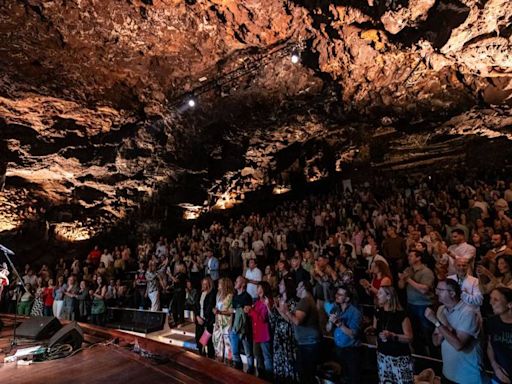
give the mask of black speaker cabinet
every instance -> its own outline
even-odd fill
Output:
[[[108,308],[107,315],[106,326],[119,329],[142,333],[149,333],[161,330],[165,327],[166,315],[164,312],[156,312],[124,308]]]
[[[62,328],[60,321],[56,317],[44,316],[40,316],[36,317],[33,317],[24,321],[16,330],[16,336],[21,338],[25,338],[39,340],[49,339],[53,335]]]
[[[73,348],[73,350],[79,349],[81,347],[83,340],[83,329],[74,321],[61,328],[58,332],[53,335],[49,341],[48,346],[49,348],[62,344],[70,344]]]

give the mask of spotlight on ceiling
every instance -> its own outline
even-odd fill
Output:
[[[190,108],[194,108],[196,106],[196,102],[194,98],[189,98],[187,102],[187,104]]]
[[[189,94],[184,97],[183,97],[179,103],[179,105],[176,105],[177,111],[180,113],[184,113],[189,110],[192,109],[196,108],[198,106],[198,102],[196,97],[193,95]]]
[[[293,64],[295,64],[299,63],[300,59],[300,55],[296,52],[295,52],[291,55],[290,59]]]

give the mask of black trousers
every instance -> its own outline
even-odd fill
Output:
[[[320,356],[320,343],[314,343],[316,344],[298,345],[297,356],[297,363],[299,378],[301,384],[308,384],[315,383],[315,377],[317,366]]]
[[[347,378],[347,383],[354,384],[358,384],[362,381],[360,380],[361,372],[361,356],[362,352],[361,347],[347,347],[345,348],[335,347],[335,350],[337,361],[342,367],[343,371],[342,370],[343,375]]]
[[[172,305],[172,311],[173,319],[176,324],[182,324],[184,321],[184,311],[185,307],[186,295],[185,291],[181,289],[176,289],[173,294]]]
[[[199,352],[202,356],[206,355],[210,358],[214,358],[215,354],[212,337],[210,339],[206,347],[207,351],[208,352],[205,352],[205,348],[199,341],[205,330],[206,328],[211,333],[209,334],[213,334],[213,325],[211,328],[204,325],[201,325],[196,322],[196,326],[195,335],[196,342]]]

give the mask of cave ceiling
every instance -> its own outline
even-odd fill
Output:
[[[512,138],[512,2],[508,0],[369,0],[365,1],[195,0],[0,0],[0,161],[7,165],[5,190],[0,193],[0,231],[14,231],[33,217],[43,217],[61,240],[87,239],[103,228],[133,214],[163,193],[170,194],[169,202],[202,211],[217,207],[224,208],[250,191],[288,183],[290,173],[301,172],[307,181],[315,181],[342,169],[344,164],[363,158],[379,169],[406,169],[464,159],[469,143],[502,143],[505,149]],[[187,109],[186,101],[193,97],[198,106]],[[296,65],[289,60],[293,53],[301,57]]]

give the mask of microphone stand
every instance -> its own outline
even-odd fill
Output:
[[[15,253],[6,247],[0,244],[0,249],[4,254],[15,275],[18,279],[18,284],[17,282],[18,287],[16,287],[16,304],[14,320],[13,337],[11,344],[11,348],[17,345],[16,333],[17,323],[17,316],[18,306],[20,297],[20,292],[18,292],[19,286],[21,285],[26,293],[28,288],[26,288],[22,278],[21,278],[12,261],[9,255],[14,255]]]

